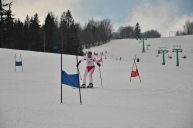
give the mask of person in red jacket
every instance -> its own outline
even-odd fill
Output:
[[[86,78],[89,73],[89,86],[88,84],[87,88],[93,88],[93,80],[92,76],[94,72],[95,68],[94,62],[95,63],[100,67],[101,66],[100,63],[98,63],[96,59],[92,56],[92,52],[89,51],[87,54],[87,56],[86,56],[79,61],[77,65],[78,67],[80,63],[84,60],[85,60],[87,65],[86,68],[84,75],[83,84],[82,83],[81,88],[86,88]]]

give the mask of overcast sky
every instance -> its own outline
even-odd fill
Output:
[[[14,1],[13,2],[12,10],[14,15],[15,13],[15,18],[18,18],[23,21],[27,15],[32,16],[37,12],[39,16],[40,23],[43,24],[46,16],[51,10],[56,16],[60,17],[63,11],[70,10],[76,22],[80,22],[83,26],[88,20],[92,18],[96,20],[100,20],[106,18],[110,19],[115,31],[121,26],[129,25],[134,26],[138,21],[140,24],[143,32],[147,30],[153,29],[157,29],[164,36],[168,36],[169,31],[182,30],[186,20],[193,20],[193,0],[5,0],[4,2]]]

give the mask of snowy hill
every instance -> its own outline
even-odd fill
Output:
[[[149,50],[142,54],[142,43],[136,40],[125,39],[121,40],[113,40],[107,44],[97,47],[91,48],[92,51],[105,52],[106,49],[108,53],[103,55],[108,59],[103,59],[105,64],[101,68],[104,88],[101,87],[99,70],[97,67],[93,76],[95,89],[81,89],[82,95],[83,105],[79,105],[79,97],[78,90],[68,86],[63,85],[63,104],[60,103],[60,55],[56,54],[4,49],[0,49],[0,124],[0,128],[54,128],[142,128],[192,128],[193,124],[193,74],[193,36],[184,36],[180,37],[175,37],[156,39],[149,39],[145,41],[145,45],[150,44]],[[166,53],[166,65],[162,66],[162,55],[157,56],[156,51],[161,47],[167,47],[168,50],[172,51],[174,45],[182,45],[183,51],[186,51],[187,59],[182,59],[180,54],[180,66],[176,68],[176,54],[172,53],[172,59],[169,59]],[[63,69],[69,73],[76,73],[76,60],[75,56],[63,55]],[[132,78],[132,82],[130,82],[130,75],[134,56],[136,55],[140,58],[140,62],[137,63],[142,82],[140,83],[138,78]],[[20,67],[17,67],[17,72],[15,72],[14,62],[15,58],[15,54],[17,54],[17,60],[20,60],[19,55],[22,54],[24,69],[23,73]],[[82,77],[85,69],[85,64],[81,63],[80,68],[80,72]],[[116,60],[121,57],[122,61]]]

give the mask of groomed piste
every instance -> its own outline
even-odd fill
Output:
[[[99,69],[97,66],[93,77],[95,89],[81,89],[82,99],[82,105],[80,105],[78,89],[73,89],[73,87],[63,85],[63,103],[60,102],[60,83],[61,81],[60,54],[56,54],[36,52],[5,49],[0,49],[0,128],[192,128],[193,124],[193,40],[193,36],[181,36],[155,39],[149,39],[145,40],[145,52],[142,54],[142,45],[139,40],[131,39],[113,40],[106,44],[98,47],[94,47],[89,50],[97,52],[103,52],[103,66],[101,66],[101,72],[103,85],[102,89]],[[67,55],[63,55],[63,70],[70,74],[77,73],[76,62],[76,56]],[[133,63],[133,59],[137,55],[140,61],[136,63],[140,74],[141,84],[138,77],[133,77],[130,83],[130,79]],[[176,66],[176,52],[171,52],[175,45],[181,45],[182,52],[179,53],[179,66]],[[17,67],[17,71],[15,73],[15,55],[22,55],[23,73],[21,67]],[[158,53],[161,47],[167,47],[168,53],[165,53],[165,65],[162,65],[163,61],[163,55]],[[85,69],[84,61],[79,68],[82,76]],[[186,55],[187,58],[181,58]],[[81,59],[80,55],[78,58]],[[88,51],[88,49],[83,50]]]

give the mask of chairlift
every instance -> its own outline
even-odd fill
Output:
[[[182,54],[182,58],[185,59],[187,58],[186,52],[183,52],[186,54],[180,53]]]
[[[157,49],[156,54],[156,56],[159,57],[159,52],[158,54],[159,51]]]
[[[168,58],[171,59],[172,59],[172,53],[171,51],[169,55],[168,53]]]
[[[147,50],[149,50],[149,46],[147,45],[146,44]]]
[[[188,57],[185,55],[181,57],[184,59],[186,59]]]
[[[151,46],[151,42],[149,41],[150,42],[146,45],[149,47]]]

